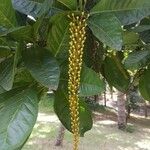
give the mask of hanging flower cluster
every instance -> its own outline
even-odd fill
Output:
[[[81,15],[77,15],[73,14],[69,15],[70,20],[71,19],[69,31],[70,31],[70,38],[69,61],[69,73],[68,71],[69,77],[68,84],[69,98],[71,121],[71,127],[73,135],[74,143],[74,148],[72,149],[76,150],[78,149],[79,139],[79,95],[78,97],[80,82],[80,77],[82,65],[82,60],[84,45],[86,38],[86,33],[85,29],[87,25],[86,22],[88,15],[83,12],[82,13]]]

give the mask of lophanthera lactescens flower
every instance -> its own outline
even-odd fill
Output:
[[[80,77],[82,65],[82,60],[84,45],[86,38],[86,25],[87,27],[86,21],[88,17],[89,16],[85,13],[83,11],[81,15],[75,15],[74,13],[68,16],[70,19],[71,20],[69,28],[70,33],[70,37],[69,60],[69,69],[68,76],[69,74],[68,87],[69,97],[69,101],[70,107],[69,105],[70,110],[71,120],[71,128],[73,135],[74,146],[73,147],[74,150],[78,150],[79,138],[79,123],[80,125],[79,118],[79,95],[78,97],[80,82]]]

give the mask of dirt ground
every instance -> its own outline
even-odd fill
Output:
[[[140,117],[136,118],[134,117],[130,120],[128,126],[129,124],[130,129],[133,133],[121,131],[117,129],[116,116],[108,113],[104,114],[96,113],[94,115],[94,124],[92,130],[91,130],[85,134],[85,137],[81,138],[80,145],[80,150],[150,150],[150,118],[144,119],[146,118]],[[23,150],[71,150],[72,148],[72,140],[71,135],[70,133],[66,131],[65,136],[63,147],[59,147],[59,148],[54,146],[54,142],[57,134],[60,123],[55,114],[53,113],[48,114],[46,113],[40,112],[38,116],[38,119],[31,136],[30,138],[24,147]]]

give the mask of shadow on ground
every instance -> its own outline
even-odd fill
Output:
[[[146,120],[146,125],[139,123],[141,124],[131,124],[131,125],[134,129],[133,133],[124,132],[117,129],[117,125],[115,120],[114,122],[114,115],[111,120],[111,117],[107,117],[102,119],[101,116],[99,119],[97,118],[91,131],[87,132],[84,138],[81,138],[80,146],[80,150],[150,150],[150,125],[148,126],[147,124],[150,124],[150,121],[149,119]],[[63,147],[58,148],[54,146],[54,143],[59,126],[59,121],[54,113],[39,113],[37,122],[32,133],[30,138],[24,147],[23,150],[70,150],[72,149],[71,140],[71,135],[70,133],[66,131],[64,143]]]

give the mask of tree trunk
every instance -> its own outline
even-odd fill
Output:
[[[63,145],[63,141],[65,133],[65,127],[61,124],[59,128],[58,134],[56,139],[55,146],[62,146]]]
[[[119,91],[118,90],[117,96],[118,110],[118,128],[122,130],[126,128],[126,112],[125,103],[126,99],[125,94]]]
[[[103,94],[104,98],[104,105],[106,108],[107,104],[107,100],[106,95],[106,90]]]
[[[126,109],[126,114],[127,112],[126,117],[126,121],[127,123],[128,119],[130,119],[131,109],[130,100],[131,102],[131,95],[129,91],[126,95],[126,102],[127,100]]]
[[[148,113],[147,104],[145,100],[144,105],[144,110],[145,118],[149,117],[148,116]]]
[[[110,94],[112,102],[113,100],[113,87],[110,88]]]
[[[99,96],[97,95],[94,96],[94,101],[95,103],[99,103]]]

